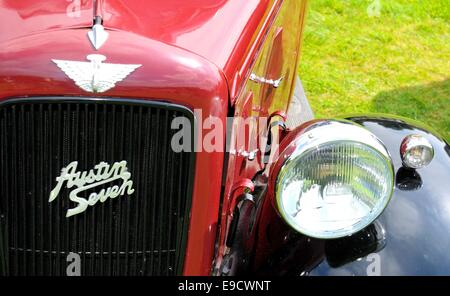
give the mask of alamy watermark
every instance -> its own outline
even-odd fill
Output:
[[[66,15],[70,18],[80,18],[81,16],[81,0],[67,0],[65,1],[70,2],[67,7],[66,10]]]
[[[76,253],[70,252],[67,257],[66,260],[68,263],[66,270],[66,275],[69,276],[81,276],[81,260],[80,255]]]
[[[276,156],[279,146],[279,138],[270,134],[270,118],[266,117],[230,117],[223,119],[218,117],[210,116],[203,118],[202,110],[194,110],[196,120],[194,124],[186,117],[176,117],[172,119],[171,126],[173,133],[170,142],[171,148],[175,153],[188,152],[206,152],[210,153],[219,152],[226,152],[247,156],[257,152],[267,155]]]
[[[68,255],[66,260],[68,264],[66,270],[66,276],[81,276],[81,264],[82,264],[80,255],[76,253],[70,252]],[[376,253],[372,253],[367,256],[365,261],[369,263],[366,269],[366,276],[381,276],[381,256]]]
[[[381,13],[382,6],[381,1],[382,0],[373,0],[371,4],[369,5],[367,9],[367,13],[369,16],[370,17],[380,17]]]
[[[381,258],[379,254],[375,253],[371,253],[366,257],[366,261],[370,263],[369,264],[366,269],[366,272],[367,276],[381,276]]]

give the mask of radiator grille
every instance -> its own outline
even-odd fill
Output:
[[[57,100],[12,100],[0,106],[0,274],[11,275],[67,275],[67,271],[76,273],[78,261],[82,275],[177,275],[182,271],[192,191],[194,152],[175,153],[170,147],[171,136],[178,131],[171,129],[171,122],[174,117],[184,116],[193,122],[192,112],[178,106],[129,100],[103,100],[99,101],[65,98]],[[66,219],[66,211],[78,205],[69,199],[69,194],[75,187],[69,189],[65,185],[55,201],[49,202],[49,196],[62,169],[73,161],[78,161],[77,171],[88,171],[101,161],[111,164],[126,160],[135,192],[131,195],[126,194],[89,207],[82,213]],[[87,200],[90,194],[120,184],[119,180],[77,194]]]

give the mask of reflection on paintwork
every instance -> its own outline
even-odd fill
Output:
[[[88,27],[92,25],[93,7],[93,0],[80,0],[79,11],[76,17],[70,17],[67,13],[68,6],[72,3],[64,0],[57,1],[51,0],[41,0],[37,1],[33,0],[4,0],[0,2],[0,14],[2,17],[2,24],[9,24],[0,26],[0,43],[9,40],[23,36],[30,35],[48,30],[56,30],[66,28]]]

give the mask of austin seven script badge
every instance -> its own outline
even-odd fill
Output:
[[[128,170],[126,161],[115,162],[112,166],[105,162],[101,162],[88,171],[77,171],[78,161],[73,161],[66,167],[61,170],[61,175],[56,178],[57,183],[55,187],[50,193],[49,202],[53,202],[58,196],[63,188],[69,189],[76,187],[69,193],[69,199],[77,204],[77,206],[67,211],[66,217],[74,216],[83,212],[90,206],[94,206],[99,201],[103,203],[109,199],[114,199],[125,194],[130,195],[134,194],[133,183],[131,179],[131,174]],[[112,185],[106,188],[104,186],[100,191],[94,192],[89,195],[88,199],[78,196],[81,192],[88,191],[92,192],[95,188],[118,180],[123,182],[119,185]]]

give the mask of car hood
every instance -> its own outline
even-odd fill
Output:
[[[0,43],[10,40],[51,30],[59,30],[71,28],[87,28],[92,26],[94,13],[103,17],[103,25],[110,30],[120,30],[130,32],[188,50],[202,56],[222,69],[227,68],[236,52],[241,54],[248,48],[249,44],[242,44],[241,40],[250,40],[244,35],[253,35],[265,14],[268,5],[273,4],[273,0],[166,0],[96,0],[42,0],[38,1],[30,0],[2,0],[0,4],[0,14],[2,18],[0,29]]]
[[[4,0],[0,2],[0,44],[12,40],[48,31],[58,30],[70,28],[76,28],[92,26],[93,12],[93,0],[71,1],[45,0],[36,1],[32,0]]]

